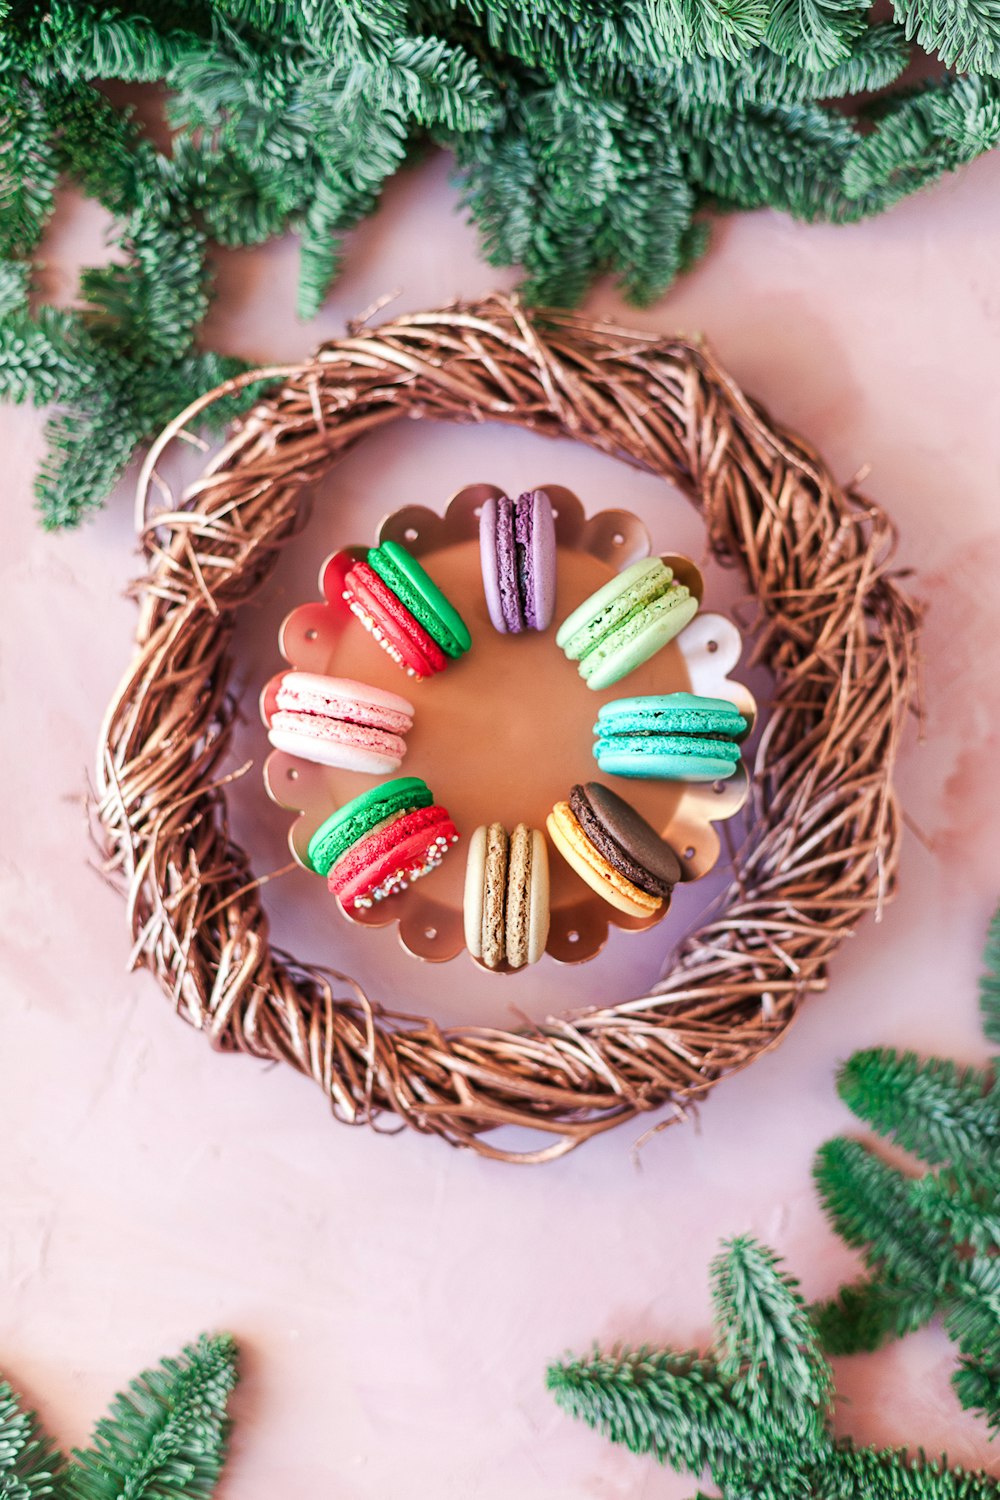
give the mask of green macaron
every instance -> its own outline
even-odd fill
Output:
[[[471,636],[462,618],[419,563],[404,547],[392,540],[386,540],[378,547],[370,549],[367,555],[368,563],[423,628],[448,656],[456,659],[471,647]]]
[[[557,633],[556,642],[570,660],[579,661],[579,672],[593,690],[607,688],[653,656],[690,622],[699,606],[687,587],[674,579],[672,570],[657,557],[634,563],[589,597],[564,621]]]
[[[359,795],[342,806],[323,822],[310,839],[307,850],[308,862],[317,873],[326,876],[337,859],[381,822],[397,814],[431,806],[433,801],[432,795],[422,778],[402,777],[390,780]]]

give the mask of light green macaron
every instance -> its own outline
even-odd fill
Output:
[[[649,558],[631,565],[584,601],[561,625],[555,640],[570,660],[578,661],[580,674],[591,688],[599,691],[616,683],[654,655],[690,622],[699,606],[687,587],[674,579],[672,570],[658,558]]]

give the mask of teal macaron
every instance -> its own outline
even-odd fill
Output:
[[[719,781],[734,775],[740,760],[739,739],[747,732],[748,722],[732,703],[725,700],[682,692],[614,700],[601,706],[593,732],[598,736],[592,751],[602,772],[632,778],[698,781]]]
[[[578,662],[580,674],[591,688],[598,691],[609,687],[649,659],[679,633],[697,613],[698,603],[685,585],[674,579],[672,570],[659,558],[648,558],[631,565],[584,601],[560,626],[555,641],[569,659]]]
[[[399,777],[383,783],[355,797],[338,809],[320,825],[309,841],[307,855],[309,863],[317,873],[326,876],[336,860],[380,823],[400,813],[431,806],[433,801],[432,795],[423,779],[412,777]]]
[[[420,564],[403,546],[390,539],[367,551],[367,562],[417,621],[448,656],[456,658],[468,651],[471,645],[471,636],[463,619]]]

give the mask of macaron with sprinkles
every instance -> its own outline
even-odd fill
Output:
[[[673,887],[683,876],[678,856],[647,821],[626,801],[598,782],[574,785],[568,800],[557,803],[545,822],[554,845],[572,869],[604,900],[628,916],[649,918],[661,915],[669,903]]]
[[[468,650],[472,639],[461,616],[416,559],[401,544],[388,540],[368,550],[365,561],[353,560],[344,577],[343,596],[352,612],[375,639],[407,674],[418,680],[435,675]]]
[[[495,629],[503,634],[546,630],[552,621],[556,594],[556,546],[554,510],[545,490],[525,491],[515,499],[489,497],[482,506],[479,533],[482,579],[488,612]]]
[[[504,964],[513,971],[537,962],[544,952],[550,924],[548,853],[542,832],[519,822],[509,836],[503,825],[497,822],[477,828],[469,842],[463,905],[463,916],[466,945],[472,956],[490,970],[499,970]]]
[[[268,737],[274,748],[313,763],[374,775],[385,775],[398,769],[407,750],[405,736],[413,726],[413,705],[400,696],[353,680],[316,673],[289,671],[279,681],[268,723]]]
[[[603,704],[598,711],[593,754],[602,772],[623,777],[710,782],[724,780],[734,775],[740,760],[739,741],[749,729],[748,721],[730,701],[679,692],[620,699]]]
[[[308,845],[308,860],[316,872],[326,877],[328,887],[346,911],[367,910],[435,870],[460,835],[445,808],[435,804],[428,786],[420,778],[400,777],[367,791],[338,809],[317,829]]]
[[[671,568],[657,557],[637,561],[599,589],[570,614],[557,631],[556,643],[569,659],[578,662],[580,675],[594,691],[608,688],[654,656],[694,618],[699,604],[686,585],[675,579]]]

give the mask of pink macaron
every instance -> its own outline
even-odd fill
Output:
[[[414,707],[400,696],[356,681],[307,672],[289,671],[280,681],[268,727],[268,738],[275,748],[311,762],[379,776],[397,770],[406,752],[405,734],[412,728]]]
[[[327,875],[328,887],[345,909],[366,909],[400,891],[438,867],[450,846],[458,840],[458,832],[447,811],[442,806],[430,805],[392,816],[374,826],[359,842],[351,846],[330,868]]]

